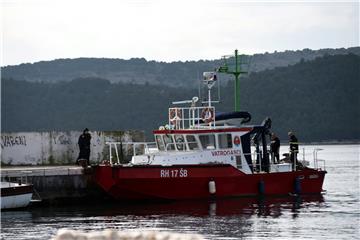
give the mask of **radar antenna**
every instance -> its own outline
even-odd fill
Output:
[[[207,86],[208,90],[208,107],[211,107],[211,90],[213,86],[214,86],[217,81],[217,77],[216,72],[203,72],[203,83]]]

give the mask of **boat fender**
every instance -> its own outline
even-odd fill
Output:
[[[260,180],[260,181],[258,185],[258,190],[260,195],[264,195],[265,193],[265,184],[263,180]]]
[[[215,194],[216,192],[216,186],[215,181],[211,180],[213,181],[209,181],[209,185],[208,183],[209,189],[209,193],[211,194]]]
[[[300,194],[301,192],[301,179],[300,177],[296,177],[295,179],[294,186],[294,190],[296,194]]]

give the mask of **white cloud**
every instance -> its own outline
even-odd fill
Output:
[[[123,58],[140,57],[165,61],[203,59],[213,59],[232,52],[236,48],[245,53],[292,49],[359,46],[359,2],[276,2],[266,1],[253,3],[237,1],[165,1],[161,0],[145,1],[73,1],[14,0],[2,2],[3,65],[14,64],[59,58],[92,57],[104,57]]]

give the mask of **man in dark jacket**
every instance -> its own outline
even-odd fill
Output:
[[[280,159],[279,158],[279,156],[280,141],[279,138],[274,134],[276,133],[272,133],[271,136],[271,142],[270,149],[274,163],[279,163]]]
[[[79,160],[84,159],[86,160],[87,165],[89,165],[90,149],[91,140],[91,136],[88,128],[85,128],[83,132],[84,133],[80,135],[78,142],[79,148],[80,150],[77,162],[79,165]]]
[[[293,164],[293,168],[295,171],[295,166],[297,163],[297,154],[299,151],[299,145],[298,140],[292,131],[288,133],[289,138],[290,150],[290,157],[291,163]]]

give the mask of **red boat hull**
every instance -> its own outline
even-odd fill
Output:
[[[307,168],[302,170],[291,172],[267,173],[245,174],[234,167],[230,165],[194,165],[160,166],[135,166],[129,167],[100,165],[95,167],[95,181],[109,194],[114,198],[121,200],[131,200],[162,199],[166,200],[223,197],[245,196],[268,195],[286,195],[290,193],[313,194],[321,193],[324,178],[326,171],[315,170]],[[215,186],[215,193],[210,193],[209,181]]]

